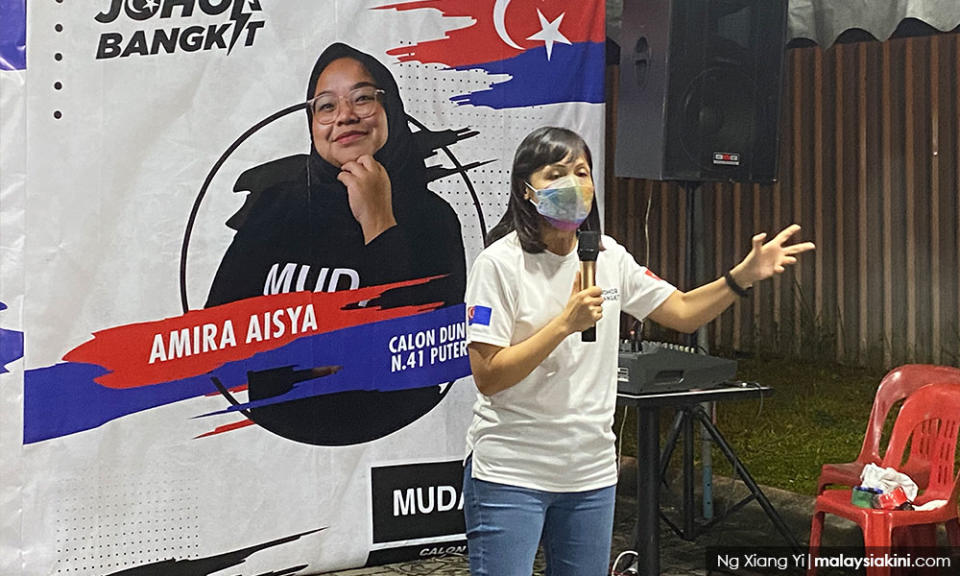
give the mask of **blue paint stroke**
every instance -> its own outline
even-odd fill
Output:
[[[22,332],[13,330],[9,330],[0,328],[0,374],[8,372],[6,365],[22,358],[24,337]],[[7,305],[0,301],[0,311],[7,309]]]
[[[468,358],[464,356],[431,363],[430,348],[423,350],[423,366],[396,370],[391,358],[390,339],[400,335],[432,332],[436,334],[436,347],[447,345],[448,354],[462,346],[462,337],[440,344],[440,330],[463,325],[465,306],[460,304],[426,313],[358,326],[301,338],[277,349],[256,354],[247,359],[231,362],[203,375],[142,387],[123,389],[105,388],[94,380],[107,372],[103,367],[89,364],[67,363],[26,371],[24,377],[24,443],[29,444],[94,428],[115,419],[175,402],[217,392],[210,376],[216,376],[228,389],[246,384],[248,372],[291,366],[302,369],[330,365],[343,366],[336,374],[300,383],[287,394],[269,399],[268,404],[346,391],[393,391],[434,386],[459,379],[470,373]],[[411,353],[406,351],[401,353],[405,367]]]
[[[568,102],[604,103],[605,43],[587,43],[554,44],[550,60],[547,60],[545,47],[529,50],[510,59],[459,66],[457,70],[483,69],[490,74],[509,74],[510,79],[492,84],[489,89],[452,97],[452,101],[462,105],[484,106],[496,109],[512,108]]]
[[[24,70],[26,66],[26,0],[0,0],[0,70]]]

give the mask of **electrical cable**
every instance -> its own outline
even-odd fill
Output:
[[[648,195],[647,200],[647,205],[645,210],[643,227],[644,233],[644,257],[643,266],[649,269],[650,253],[649,219],[652,203],[653,192],[651,190]],[[644,323],[642,319],[637,319],[635,326],[635,340],[642,340],[642,332]]]
[[[610,576],[616,576],[632,574],[636,574],[636,571],[630,572],[631,571],[633,564],[629,564],[626,571],[618,571],[617,568],[622,558],[627,555],[631,555],[635,561],[639,556],[637,552],[632,550],[625,550],[618,555],[611,566]]]
[[[622,420],[619,432],[617,435],[617,455],[616,466],[618,479],[620,473],[622,462],[623,434],[627,417],[627,406],[624,406]]]
[[[650,254],[649,229],[649,217],[651,209],[653,192],[651,191],[648,195],[647,202],[647,206],[645,211],[644,222],[645,250],[644,266],[649,266]]]
[[[637,574],[635,567],[639,554],[633,550],[625,550],[618,555],[611,566],[610,576],[633,576]],[[642,265],[649,269],[650,253],[649,218],[652,205],[653,190],[647,196],[647,205],[645,210],[643,227],[644,233],[644,260]],[[618,436],[617,455],[617,472],[619,476],[622,461],[623,433],[627,417],[627,407],[625,406]],[[643,319],[635,319],[633,326],[633,342],[642,341]],[[631,554],[633,561],[622,572],[617,569],[622,558]]]

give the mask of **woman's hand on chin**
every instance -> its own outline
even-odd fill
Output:
[[[397,224],[392,206],[392,189],[389,176],[385,168],[370,155],[362,155],[355,160],[344,163],[337,178],[346,186],[351,212],[362,228],[365,245],[369,243],[383,232]]]

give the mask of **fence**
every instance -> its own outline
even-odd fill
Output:
[[[960,167],[960,33],[933,36],[789,50],[785,62],[780,138],[779,181],[773,185],[707,183],[702,186],[704,254],[708,278],[717,277],[746,254],[753,231],[774,231],[794,221],[803,225],[803,238],[813,240],[819,248],[783,275],[758,287],[752,299],[738,302],[709,328],[710,348],[743,351],[766,351],[832,358],[851,363],[889,366],[911,361],[956,364],[960,358]],[[684,274],[686,254],[686,196],[677,184],[614,178],[611,163],[606,180],[606,230],[623,243],[642,261],[649,250],[649,267],[685,288],[690,288]],[[616,67],[608,73],[607,156],[612,159],[615,143]],[[649,201],[649,242],[643,230]]]

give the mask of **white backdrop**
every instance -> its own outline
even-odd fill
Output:
[[[11,65],[0,69],[0,273],[0,300],[7,308],[0,311],[0,451],[1,457],[0,486],[0,574],[19,574],[21,560],[20,551],[21,497],[24,480],[21,453],[22,435],[23,365],[16,354],[8,355],[8,342],[13,341],[15,351],[22,336],[24,265],[24,214],[26,167],[26,74],[21,65]]]
[[[448,550],[430,543],[460,542],[463,534],[389,530],[392,539],[377,541],[371,471],[400,464],[429,475],[431,462],[458,466],[475,389],[461,373],[437,407],[396,432],[363,443],[327,446],[296,442],[244,421],[202,377],[217,362],[184,374],[134,383],[149,367],[132,334],[144,323],[183,320],[179,289],[180,250],[187,219],[201,185],[218,158],[244,131],[271,114],[302,101],[314,59],[333,42],[342,41],[384,62],[397,79],[408,114],[433,130],[468,128],[478,134],[448,146],[459,163],[489,162],[429,184],[459,215],[468,265],[482,248],[481,220],[465,179],[471,182],[488,229],[505,209],[512,153],[526,132],[545,124],[567,126],[583,134],[594,152],[596,174],[603,174],[603,3],[451,0],[392,7],[386,1],[354,0],[117,0],[121,13],[111,21],[112,1],[93,2],[30,2],[27,8],[27,69],[0,70],[0,252],[2,271],[0,324],[6,340],[24,332],[24,358],[4,358],[8,372],[0,374],[0,490],[0,573],[5,575],[108,574],[140,567],[168,574],[307,574]],[[303,112],[274,121],[242,144],[217,172],[196,217],[186,269],[190,314],[198,315],[233,231],[223,224],[245,199],[231,190],[240,172],[270,160],[309,151]],[[439,41],[433,61],[425,51],[405,59],[402,48]],[[129,388],[109,387],[102,378],[109,369],[130,379]],[[153,43],[176,33],[182,40],[169,52]],[[490,41],[479,44],[462,35],[464,30],[482,31]],[[426,164],[452,167],[451,158],[438,152]],[[539,58],[537,66],[510,67],[515,58]],[[95,333],[114,330],[119,340],[92,339]],[[435,481],[434,510],[441,508],[441,480]],[[368,362],[369,350],[356,350],[357,362]],[[63,358],[82,345],[88,354]],[[92,357],[116,362],[94,367]],[[242,387],[233,396],[245,401]]]

